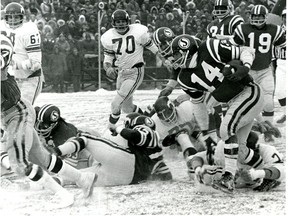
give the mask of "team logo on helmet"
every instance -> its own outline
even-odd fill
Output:
[[[182,38],[178,41],[179,48],[180,47],[182,49],[188,49],[190,45],[190,42],[188,38],[184,37]]]
[[[151,128],[153,128],[155,125],[154,121],[150,118],[148,117],[146,117],[144,121],[145,121],[145,125],[146,125]]]
[[[169,29],[168,28],[164,29],[164,35],[167,37],[172,37],[173,36],[173,32]]]
[[[50,116],[50,120],[53,122],[56,122],[59,118],[59,113],[55,110],[53,110]]]

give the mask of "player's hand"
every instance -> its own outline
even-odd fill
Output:
[[[113,67],[109,67],[108,69],[107,67],[106,74],[106,75],[112,79],[116,79],[117,77],[117,73],[118,75],[117,71],[117,69],[116,71]]]
[[[163,89],[162,89],[158,97],[158,98],[162,96],[168,96],[172,93],[173,89],[172,87],[168,86],[167,86]]]
[[[248,75],[249,71],[249,69],[248,67],[236,64],[227,64],[222,70],[222,74],[228,79],[234,82],[240,81],[241,80]]]
[[[169,70],[167,71],[172,71],[173,69],[173,64],[170,62],[172,61],[170,61],[167,59],[163,61],[163,65]]]
[[[198,166],[195,170],[195,176],[197,180],[200,184],[204,184],[204,179],[203,181],[204,177],[205,172],[206,174],[206,169],[203,167]]]

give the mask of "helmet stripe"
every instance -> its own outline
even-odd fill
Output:
[[[43,118],[45,113],[49,108],[53,106],[52,104],[48,104],[46,105],[45,105],[42,107],[41,108],[39,111],[38,116],[38,118],[36,118],[40,121],[43,121]]]

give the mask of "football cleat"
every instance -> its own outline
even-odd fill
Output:
[[[212,183],[212,187],[217,190],[220,190],[226,193],[232,194],[234,191],[235,186],[234,183],[234,176],[229,172],[225,172],[219,180],[215,180],[215,178]]]
[[[269,191],[274,188],[280,185],[281,183],[281,182],[276,180],[264,179],[261,185],[259,186],[254,188],[253,190],[255,191],[264,192]]]
[[[282,115],[281,118],[276,121],[277,124],[284,124],[282,123],[286,122],[286,115]]]
[[[90,197],[93,193],[94,187],[95,182],[96,182],[98,177],[97,174],[90,172],[83,172],[81,175],[80,181],[79,181],[76,183],[78,187],[81,187],[83,191],[83,197],[86,198]]]

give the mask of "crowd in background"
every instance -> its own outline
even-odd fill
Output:
[[[195,35],[201,39],[207,38],[206,27],[213,19],[212,13],[213,9],[214,1],[210,0],[103,0],[104,5],[104,9],[99,9],[99,5],[100,1],[92,0],[23,0],[17,1],[3,0],[1,6],[1,11],[9,2],[18,2],[24,7],[26,16],[25,18],[27,22],[34,22],[38,27],[41,34],[42,42],[42,50],[43,56],[42,60],[44,73],[46,80],[51,79],[56,76],[60,79],[52,79],[60,83],[60,89],[55,89],[55,91],[64,92],[63,81],[71,81],[71,74],[78,76],[80,81],[84,67],[97,67],[98,47],[98,13],[101,18],[101,25],[100,30],[102,34],[111,27],[111,15],[117,9],[123,9],[127,11],[131,19],[131,23],[140,23],[147,26],[152,36],[155,29],[166,26],[172,29],[176,35],[182,34],[185,27],[185,33]],[[248,22],[251,8],[257,4],[265,5],[270,11],[273,7],[273,1],[263,0],[233,0],[235,14],[241,15],[247,23]],[[144,54],[148,66],[156,66],[156,59],[148,52]],[[74,91],[80,91],[80,82],[74,84]]]

